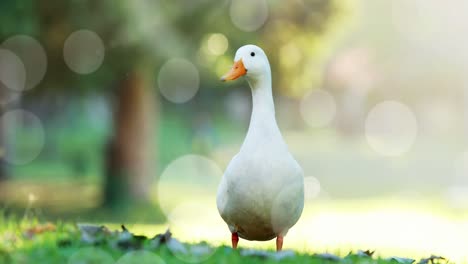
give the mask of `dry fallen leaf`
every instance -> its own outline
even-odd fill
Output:
[[[373,251],[368,250],[364,251],[362,250],[358,250],[356,254],[357,256],[362,257],[372,257],[375,252],[375,250]]]
[[[168,228],[165,233],[156,235],[155,237],[151,239],[150,243],[150,247],[154,249],[160,248],[159,247],[159,246],[166,243],[171,239],[172,235],[172,234]]]
[[[39,225],[28,229],[22,234],[26,237],[30,239],[32,238],[36,235],[41,234],[47,232],[52,232],[56,230],[56,226],[51,223],[47,223],[43,225]]]

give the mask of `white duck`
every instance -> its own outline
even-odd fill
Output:
[[[291,227],[297,222],[302,212],[304,204],[304,182],[302,169],[290,153],[278,127],[276,122],[272,90],[271,72],[269,62],[264,52],[260,47],[253,45],[247,45],[237,49],[234,66],[222,79],[223,81],[232,80],[245,76],[251,88],[253,101],[252,113],[248,132],[240,151],[230,162],[220,183],[217,196],[217,205],[219,213],[227,224],[232,234],[232,247],[237,248],[239,237],[249,240],[267,241],[276,237],[276,247],[278,251],[282,249],[283,238]]]

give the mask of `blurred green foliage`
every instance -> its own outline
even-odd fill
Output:
[[[333,46],[329,35],[333,35],[335,24],[345,16],[350,1],[302,1],[287,3],[278,0],[268,1],[269,17],[265,26],[256,32],[245,32],[238,29],[231,23],[229,11],[230,1],[89,1],[19,1],[7,0],[0,4],[1,25],[0,40],[18,34],[26,34],[37,38],[46,50],[48,65],[45,79],[38,87],[23,95],[25,101],[43,101],[56,100],[51,92],[67,96],[79,95],[85,93],[92,97],[98,94],[109,95],[107,91],[115,89],[118,81],[139,64],[154,67],[154,75],[165,60],[174,57],[184,57],[197,64],[201,75],[201,88],[195,102],[183,107],[162,101],[158,153],[163,165],[179,155],[190,151],[193,129],[190,125],[190,117],[182,115],[187,111],[219,111],[222,116],[222,106],[218,99],[227,93],[230,89],[219,89],[217,73],[228,68],[233,55],[238,47],[247,43],[256,43],[264,47],[269,55],[278,78],[279,88],[290,94],[302,93],[320,83],[320,77],[311,73],[319,71],[304,67],[314,61],[312,68],[320,66],[326,53],[325,45]],[[67,167],[81,174],[100,175],[102,148],[106,138],[111,135],[110,125],[96,129],[81,112],[87,109],[82,105],[67,115],[73,122],[64,121],[64,114],[53,109],[46,126],[47,143],[45,152],[38,160],[27,166],[14,168],[18,175],[25,175],[34,171],[35,176],[48,173],[34,167],[47,169],[46,162],[55,161],[55,166],[49,162],[52,174],[70,175],[63,168]],[[103,39],[106,49],[104,64],[94,73],[84,76],[73,73],[65,64],[63,58],[63,43],[70,33],[81,28],[93,30]],[[201,51],[208,35],[217,31],[228,37],[229,45],[225,54],[214,58]],[[282,64],[284,50],[301,50],[300,59],[293,64]],[[216,118],[217,132],[228,133],[237,127],[222,118]],[[22,140],[27,137],[28,131],[22,131]],[[302,81],[295,77],[306,76]],[[298,82],[308,83],[300,86]],[[71,97],[69,102],[77,101]],[[47,116],[40,116],[43,121]],[[45,95],[38,98],[39,93]],[[53,122],[58,118],[61,122]]]
[[[227,52],[213,61],[211,67],[201,67],[202,86],[214,89],[217,78],[215,71],[216,67],[228,67],[233,55],[237,48],[248,43],[258,44],[265,48],[277,72],[280,85],[286,94],[300,94],[320,83],[319,76],[312,73],[321,64],[336,40],[336,33],[343,31],[343,18],[349,17],[352,1],[297,1],[287,2],[275,0],[268,1],[269,17],[264,27],[255,32],[245,32],[238,29],[231,23],[229,11],[230,1],[169,1],[165,0],[155,1],[90,1],[57,1],[7,0],[0,3],[0,13],[1,17],[0,40],[18,34],[26,34],[35,37],[44,45],[48,58],[48,69],[46,77],[39,89],[34,89],[30,94],[50,89],[56,89],[74,94],[84,91],[104,91],[115,86],[115,82],[139,64],[153,65],[157,68],[166,60],[173,57],[184,57],[200,65],[200,49],[209,33],[220,32],[228,37],[229,45]],[[96,32],[103,40],[106,47],[106,55],[104,65],[96,72],[87,76],[80,76],[70,71],[64,63],[62,50],[64,42],[71,32],[80,29],[88,29]],[[283,62],[288,55],[288,50],[293,52],[294,63]],[[295,80],[301,76],[305,76],[303,80]]]
[[[41,43],[47,56],[47,73],[38,86],[21,94],[21,107],[37,115],[44,126],[46,138],[45,146],[38,158],[26,165],[9,167],[12,179],[39,181],[64,181],[73,180],[105,184],[121,197],[132,190],[137,195],[146,191],[126,187],[137,181],[154,180],[167,164],[184,154],[194,153],[209,155],[221,139],[224,144],[231,142],[246,130],[247,122],[230,121],[225,99],[239,83],[230,83],[220,89],[219,76],[230,68],[235,51],[241,46],[250,43],[262,46],[270,58],[275,82],[274,88],[279,96],[297,97],[322,84],[321,68],[343,30],[338,25],[350,17],[353,2],[336,0],[292,1],[267,0],[268,16],[263,26],[252,32],[242,31],[233,22],[230,9],[232,1],[203,0],[199,1],[180,0],[176,1],[80,0],[59,1],[7,0],[0,3],[0,41],[23,34],[32,36]],[[199,73],[200,85],[196,96],[185,104],[175,104],[158,95],[157,84],[159,70],[164,63],[173,58],[183,58],[194,64]],[[105,49],[104,63],[94,72],[84,75],[73,72],[64,61],[64,44],[72,32],[83,29],[92,30],[102,39]],[[127,156],[143,156],[147,153],[144,147],[157,152],[156,169],[145,175],[138,175],[137,167],[145,167],[142,161]],[[214,54],[207,49],[208,41],[215,32],[228,40],[227,49],[221,54]],[[34,131],[18,131],[14,142],[8,142],[11,148],[26,148],[28,138],[35,136]],[[152,129],[134,150],[131,146],[148,120]],[[151,105],[155,101],[155,109],[148,113],[145,107],[131,107],[139,103]],[[124,90],[135,91],[142,85],[145,92],[128,93]],[[244,1],[243,11],[250,11],[249,1]],[[6,111],[19,105],[10,104],[0,110]],[[119,182],[123,188],[112,187],[110,183]],[[106,114],[99,113],[98,108],[105,108]],[[148,186],[144,183],[134,186]]]

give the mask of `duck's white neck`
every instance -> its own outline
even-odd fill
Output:
[[[272,119],[276,124],[275,115],[275,111],[273,98],[272,93],[272,87],[271,74],[267,74],[256,78],[246,78],[251,88],[252,94],[252,110],[251,123],[261,117],[266,122],[265,118],[269,120]]]
[[[263,76],[255,78],[247,78],[249,84],[252,92],[252,113],[248,131],[244,145],[249,146],[255,146],[260,143],[259,141],[266,140],[273,143],[278,140],[282,141],[282,137],[276,122],[274,103],[272,93],[271,78],[271,74],[269,73]]]

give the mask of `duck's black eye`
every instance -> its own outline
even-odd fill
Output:
[[[252,52],[249,54],[253,57],[256,55],[254,54],[256,53]]]

